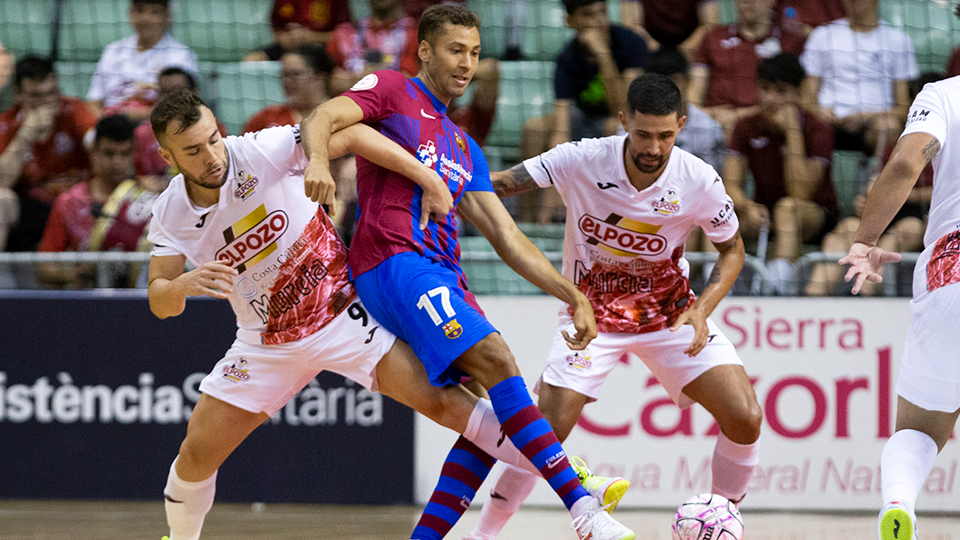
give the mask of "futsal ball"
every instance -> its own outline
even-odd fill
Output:
[[[672,527],[672,540],[741,540],[743,535],[743,523],[740,513],[734,504],[720,495],[707,493],[692,497],[679,506]]]

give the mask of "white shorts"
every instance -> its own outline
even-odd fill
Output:
[[[272,416],[278,411],[311,380],[324,370],[334,372],[351,379],[372,391],[377,391],[376,366],[393,345],[397,337],[378,324],[364,309],[364,317],[355,320],[349,316],[349,307],[335,317],[328,325],[304,339],[279,345],[266,345],[236,340],[223,358],[200,383],[200,391],[235,406],[255,413],[264,412]],[[362,306],[358,300],[353,304]]]
[[[960,284],[953,284],[917,295],[911,303],[911,318],[899,372],[896,390],[899,396],[924,409],[951,413],[960,408],[960,330],[957,322],[960,318]]]
[[[549,354],[546,367],[533,390],[538,393],[541,381],[554,386],[571,389],[588,397],[590,401],[596,401],[606,378],[624,353],[633,353],[644,362],[667,392],[670,398],[683,410],[695,402],[681,391],[685,386],[713,367],[726,364],[743,365],[732,344],[709,318],[707,322],[711,337],[704,349],[694,357],[687,356],[684,352],[689,346],[695,334],[693,327],[686,324],[673,333],[668,329],[647,333],[601,333],[582,351],[574,351],[569,348],[561,333],[564,329],[572,336],[575,332],[572,322],[559,326]]]

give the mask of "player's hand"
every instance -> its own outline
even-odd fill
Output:
[[[318,158],[316,159],[311,158],[304,172],[304,183],[305,195],[313,201],[328,206],[330,216],[336,215],[336,201],[335,196],[336,188],[336,184],[330,171],[329,162]]]
[[[421,200],[421,214],[419,224],[421,230],[425,229],[430,219],[439,222],[445,219],[453,208],[453,200],[452,195],[446,183],[435,171],[424,166],[424,173],[427,177],[420,185],[423,190],[423,194]]]
[[[709,335],[709,330],[706,321],[706,315],[700,310],[694,307],[681,314],[670,328],[671,332],[676,331],[684,325],[689,325],[693,326],[695,333],[693,340],[684,353],[691,357],[696,356],[704,348],[708,341]]]
[[[597,328],[593,308],[584,295],[574,308],[573,319],[574,326],[577,330],[574,336],[571,337],[567,331],[562,331],[562,334],[567,343],[568,347],[573,350],[584,350],[587,346],[597,335]]]
[[[879,272],[883,264],[900,261],[902,256],[898,253],[892,253],[875,246],[870,246],[856,241],[851,247],[847,255],[840,259],[837,263],[851,265],[845,276],[845,281],[848,282],[856,278],[852,291],[853,294],[858,294],[866,280],[878,283],[883,281]]]
[[[181,275],[174,280],[186,296],[208,296],[221,299],[227,299],[234,287],[234,279],[239,273],[231,267],[218,263],[210,262]]]

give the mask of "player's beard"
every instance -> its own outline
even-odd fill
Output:
[[[639,171],[646,174],[655,173],[663,168],[669,155],[669,154],[657,156],[635,153],[632,148],[627,147],[632,160]],[[657,159],[656,163],[652,165],[640,161],[644,158],[650,158]]]
[[[177,163],[178,167],[186,180],[197,186],[208,189],[220,189],[226,182],[228,177],[229,169],[228,165],[225,163],[222,164],[223,170],[223,174],[215,181],[205,180],[210,177],[208,174],[204,174],[204,180],[188,172]],[[212,168],[216,169],[217,167]]]

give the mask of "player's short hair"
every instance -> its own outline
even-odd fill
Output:
[[[671,47],[662,47],[650,55],[644,67],[645,73],[657,73],[668,77],[677,74],[687,75],[689,70],[689,64],[684,55],[678,49]]]
[[[181,133],[198,122],[202,114],[201,107],[207,107],[206,103],[193,92],[187,89],[181,89],[160,98],[151,113],[150,120],[153,131],[158,140],[162,142],[162,138],[166,133],[169,124],[175,121],[181,123],[175,133]]]
[[[799,88],[802,84],[806,76],[806,72],[802,66],[797,55],[790,53],[782,53],[770,58],[762,60],[758,65],[757,72],[757,77],[758,81],[764,81],[773,83],[782,82],[787,84],[795,88]]]
[[[428,7],[423,13],[419,22],[417,35],[418,43],[425,40],[432,44],[437,37],[442,34],[446,23],[467,28],[475,28],[480,29],[480,18],[476,13],[461,5],[455,4],[435,4]]]
[[[627,100],[630,114],[639,113],[646,115],[659,116],[667,116],[675,112],[678,118],[682,115],[682,99],[680,90],[672,80],[667,76],[655,73],[645,73],[632,81],[628,89]]]
[[[584,7],[600,2],[606,3],[606,0],[563,0],[564,6],[568,15],[573,15],[576,10],[582,7]]]
[[[187,84],[187,88],[192,91],[197,91],[197,83],[195,77],[187,71],[180,67],[172,66],[163,69],[158,75],[158,79],[165,77],[179,75],[185,77]]]
[[[957,5],[955,9],[955,15],[959,20],[960,18],[960,4],[957,4]]]
[[[50,75],[55,74],[53,62],[49,59],[31,55],[22,58],[16,62],[14,72],[14,84],[16,88],[20,88],[24,79],[28,79],[38,81],[46,80]]]
[[[116,114],[104,117],[99,120],[95,127],[94,142],[94,148],[96,148],[102,140],[106,139],[115,142],[120,143],[132,141],[134,136],[135,125],[129,118],[122,114]]]
[[[285,52],[284,54],[296,54],[303,57],[308,67],[316,74],[323,74],[330,75],[336,66],[335,62],[322,46],[316,45],[304,45],[292,51]]]

